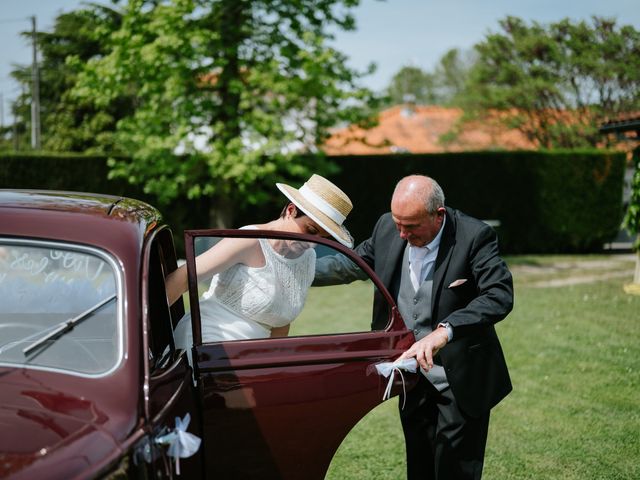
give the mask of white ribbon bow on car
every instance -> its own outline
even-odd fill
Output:
[[[170,432],[155,439],[155,443],[162,445],[168,445],[167,455],[174,458],[176,466],[176,474],[180,476],[180,458],[186,458],[191,456],[197,452],[201,443],[201,439],[195,435],[186,431],[190,422],[190,415],[188,412],[183,419],[175,416],[175,428]]]
[[[403,389],[403,403],[402,407],[403,409],[406,401],[406,395],[405,380],[402,371],[408,371],[414,373],[417,371],[418,365],[415,358],[405,358],[407,359],[397,360],[393,362],[385,362],[375,365],[377,372],[384,377],[390,377],[383,395],[383,401],[389,399],[396,371],[401,376]]]

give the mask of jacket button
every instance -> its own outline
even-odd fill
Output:
[[[417,314],[413,314],[413,318],[415,321],[418,317],[418,315]]]
[[[413,303],[414,305],[418,303],[418,301],[415,297],[413,300]]]

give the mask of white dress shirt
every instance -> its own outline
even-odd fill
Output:
[[[446,219],[445,217],[438,233],[432,241],[423,247],[419,247],[410,245],[409,259],[411,270],[420,271],[418,277],[418,285],[422,283],[434,267],[435,261],[437,257]],[[416,263],[422,264],[417,266]]]

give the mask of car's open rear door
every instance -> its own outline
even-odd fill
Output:
[[[208,478],[323,478],[334,454],[345,436],[358,421],[382,401],[388,379],[376,373],[375,365],[393,360],[414,342],[414,336],[405,326],[391,297],[368,266],[351,251],[332,241],[309,236],[254,230],[210,230],[185,232],[194,344],[193,353],[195,372],[202,408],[204,448]],[[353,267],[361,269],[369,279],[335,287],[310,287],[303,312],[293,322],[288,337],[212,342],[202,342],[200,319],[202,297],[212,279],[196,279],[195,258],[222,238],[265,238],[274,243],[284,240],[313,242],[317,263],[328,256],[341,255],[349,257]],[[385,330],[370,331],[372,295],[376,291],[388,305],[389,322]],[[396,375],[392,396],[412,387],[417,379],[416,374]]]

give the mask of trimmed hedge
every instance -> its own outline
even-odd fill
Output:
[[[66,154],[8,153],[0,153],[0,188],[66,190],[133,196],[140,198],[142,190],[121,180],[109,180],[107,177],[109,170],[104,156],[90,156],[72,153]]]
[[[598,251],[618,233],[623,212],[622,197],[625,157],[621,152],[581,151],[473,152],[413,155],[344,156],[331,158],[340,167],[340,173],[329,177],[350,196],[355,208],[346,223],[358,243],[368,237],[379,215],[389,210],[390,199],[396,182],[405,175],[418,173],[430,175],[440,183],[446,195],[446,204],[481,219],[500,221],[498,232],[503,253],[561,253]],[[108,167],[104,156],[0,154],[0,188],[30,188],[84,191],[129,196],[157,205],[155,198],[121,180],[107,180]],[[178,250],[182,252],[182,233],[185,228],[203,228],[207,226],[209,198],[196,201],[181,199],[161,209],[173,230]],[[285,202],[274,187],[274,199],[264,205],[238,209],[235,216],[238,225],[270,220]],[[300,156],[298,162],[312,161],[310,157]]]
[[[108,179],[109,169],[106,156],[95,156],[76,154],[42,154],[0,153],[0,188],[21,189],[40,189],[87,192],[117,195],[139,199],[159,207],[156,196],[145,194],[141,186],[132,185],[122,179]],[[187,228],[203,228],[207,225],[208,213],[208,200],[198,201],[179,199],[160,209],[165,219],[171,227],[179,255],[184,255],[184,244],[183,231]]]
[[[612,240],[619,231],[623,212],[622,199],[625,158],[623,153],[603,151],[567,151],[470,152],[415,155],[354,156],[334,157],[342,171],[332,179],[352,198],[354,209],[347,223],[357,241],[367,238],[374,223],[380,214],[389,210],[390,199],[396,182],[405,175],[416,173],[429,175],[438,181],[444,190],[447,204],[479,219],[500,221],[498,231],[502,253],[551,253],[592,252],[601,250],[603,244]]]

